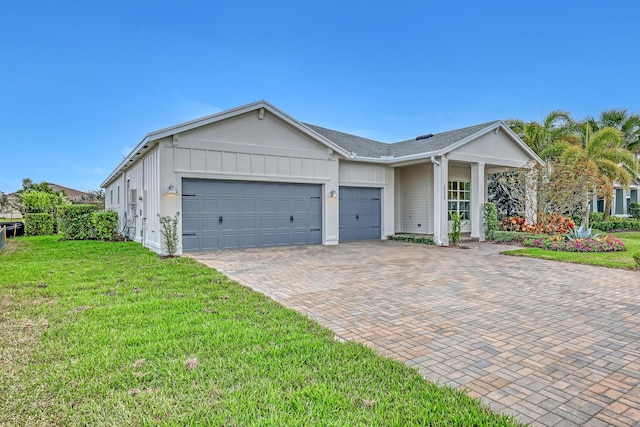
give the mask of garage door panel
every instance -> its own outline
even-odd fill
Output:
[[[255,215],[257,212],[257,201],[254,199],[244,199],[240,201],[240,211],[244,214],[250,214]]]
[[[203,231],[217,231],[219,224],[219,222],[218,217],[202,217],[200,220],[199,225],[198,227]]]
[[[200,248],[199,237],[195,235],[187,235],[183,234],[182,238],[183,250],[186,251],[198,250],[202,248]]]
[[[262,215],[259,219],[259,224],[258,228],[262,230],[269,229],[271,229],[275,227],[275,217],[273,216],[266,216]]]
[[[184,250],[200,250],[281,245],[321,243],[322,208],[321,185],[262,182],[228,181],[193,179],[183,179],[183,234]],[[196,233],[197,240],[190,233]],[[222,224],[218,222],[222,216]]]
[[[217,249],[219,245],[219,238],[217,235],[205,234],[207,235],[202,235],[200,239],[201,250],[210,250]]]
[[[183,233],[192,232],[196,231],[200,228],[199,224],[200,222],[198,218],[191,218],[183,217],[182,223]]]
[[[255,230],[257,227],[257,219],[255,215],[251,216],[242,215],[240,222],[240,228],[244,230]]]
[[[247,248],[259,246],[256,233],[242,233],[241,236],[241,247],[243,248]]]

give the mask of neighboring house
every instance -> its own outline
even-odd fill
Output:
[[[486,175],[540,160],[501,120],[390,144],[300,122],[265,101],[260,101],[148,134],[103,182],[106,208],[117,211],[126,235],[159,253],[165,250],[158,216],[172,216],[179,212],[179,252],[189,251],[299,244],[336,244],[343,241],[384,238],[395,233],[431,234],[439,244],[448,244],[448,211],[457,210],[467,219],[465,230],[478,239],[483,237],[481,207],[486,200]]]
[[[55,192],[59,192],[64,191],[68,198],[73,202],[77,202],[81,200],[87,196],[87,193],[67,187],[52,183],[48,183],[49,188]]]

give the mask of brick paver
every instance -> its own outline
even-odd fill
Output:
[[[441,383],[464,388],[496,410],[511,414],[533,426],[588,425],[640,426],[640,272],[619,270],[499,255],[505,246],[477,243],[469,249],[443,248],[389,241],[342,243],[337,246],[308,246],[194,253],[190,255],[229,277],[313,318],[333,330],[339,338],[361,342],[386,355],[418,368],[424,376]]]

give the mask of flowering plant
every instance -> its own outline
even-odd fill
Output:
[[[524,246],[557,251],[576,252],[611,252],[626,251],[626,246],[621,240],[611,235],[602,237],[567,240],[563,241],[553,237],[549,238],[527,239],[523,242]]]

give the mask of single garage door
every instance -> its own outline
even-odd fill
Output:
[[[339,241],[347,241],[371,239],[381,239],[381,190],[377,188],[340,187],[339,198]]]
[[[184,179],[182,187],[182,203],[183,251],[243,248],[303,244],[321,244],[322,204],[321,195],[322,189],[320,185],[260,182]]]

